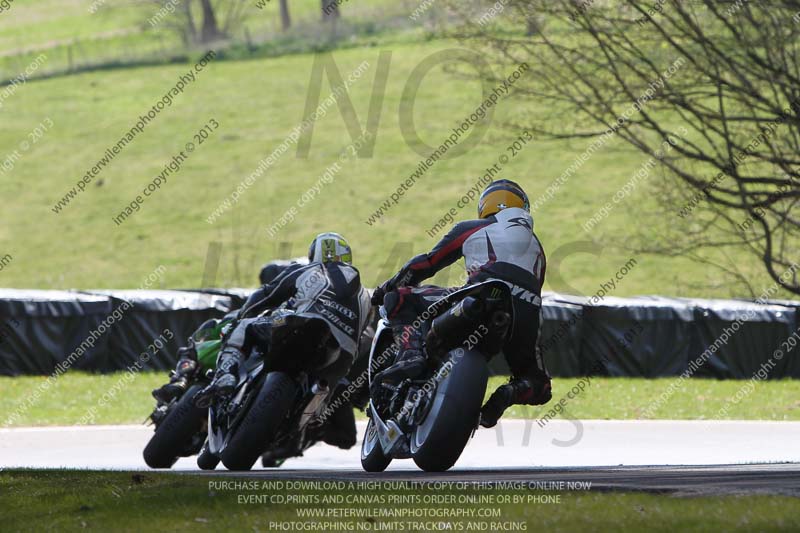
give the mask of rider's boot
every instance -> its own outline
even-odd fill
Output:
[[[544,377],[539,379],[529,378],[512,378],[510,382],[499,387],[491,396],[481,410],[480,425],[487,428],[494,427],[506,409],[512,405],[522,404],[531,405],[539,405],[547,403],[552,397],[550,377]]]
[[[158,402],[169,403],[174,399],[180,397],[186,390],[193,375],[198,367],[196,359],[196,353],[193,347],[183,347],[178,350],[179,359],[175,369],[170,378],[170,382],[152,391],[152,395]]]
[[[196,404],[207,404],[212,398],[227,398],[232,394],[238,381],[236,375],[238,371],[238,366],[241,355],[240,351],[236,348],[228,347],[221,352],[218,358],[215,374],[211,384],[198,393]]]
[[[418,329],[408,325],[397,325],[392,328],[395,339],[400,341],[401,350],[396,359],[394,364],[377,374],[373,380],[372,387],[380,388],[382,383],[396,384],[405,379],[415,379],[423,373],[426,367],[426,360],[422,348],[422,336]]]
[[[327,444],[343,449],[350,449],[357,443],[357,433],[354,413],[352,404],[348,402],[344,402],[333,411],[323,426],[322,440]]]

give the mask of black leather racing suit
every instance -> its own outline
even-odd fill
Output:
[[[386,293],[384,304],[392,325],[412,323],[430,304],[449,290],[431,286],[413,287],[464,256],[467,272],[466,285],[489,279],[500,279],[510,286],[513,297],[514,316],[511,333],[503,350],[513,376],[517,378],[530,378],[538,382],[550,381],[543,361],[536,351],[541,303],[541,289],[545,278],[546,260],[541,243],[533,232],[533,220],[528,212],[520,208],[507,208],[488,218],[458,223],[429,253],[418,255],[405,264],[397,274],[381,287]]]
[[[237,365],[250,351],[254,345],[264,346],[270,344],[274,327],[272,316],[258,316],[265,311],[274,309],[273,314],[280,315],[280,310],[290,311],[297,315],[322,318],[341,349],[341,355],[334,365],[325,369],[325,376],[333,387],[345,376],[357,355],[362,332],[366,328],[370,313],[369,295],[361,285],[359,271],[348,264],[331,262],[323,263],[316,262],[308,265],[291,265],[276,279],[252,294],[240,312],[238,323],[227,338],[219,359],[218,367],[234,358]],[[352,407],[349,403],[344,403],[331,416],[328,424],[337,436],[331,439],[331,432],[326,432],[325,442],[347,448],[355,444],[356,435]]]

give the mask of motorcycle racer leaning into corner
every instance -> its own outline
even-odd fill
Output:
[[[199,368],[195,344],[190,337],[188,344],[178,349],[177,354],[178,359],[175,369],[170,374],[169,382],[152,391],[152,395],[157,401],[167,404],[179,397],[187,390]],[[288,268],[297,266],[295,261],[281,263],[274,261],[264,265],[259,274],[259,281],[262,286],[269,284]],[[221,319],[212,321],[216,324],[238,318],[241,310],[237,309],[228,313]]]
[[[371,309],[368,294],[361,284],[359,271],[351,265],[353,252],[346,240],[339,234],[330,232],[318,235],[310,244],[308,265],[293,264],[289,266],[274,280],[252,294],[240,312],[232,330],[227,334],[218,358],[214,378],[211,384],[198,394],[198,401],[203,402],[213,397],[224,398],[231,395],[238,381],[238,367],[254,346],[268,347],[264,357],[268,357],[274,319],[262,315],[265,311],[278,309],[317,316],[326,322],[341,351],[336,364],[328,370],[330,383],[341,385],[358,352],[362,331],[366,328]],[[323,438],[326,443],[343,448],[352,447],[356,442],[356,430],[352,404],[342,401],[327,422]]]
[[[415,379],[424,371],[426,363],[422,350],[421,332],[410,325],[430,304],[453,290],[432,286],[416,286],[420,282],[431,277],[464,256],[468,277],[467,285],[491,279],[501,280],[509,285],[513,298],[513,320],[511,333],[503,348],[511,373],[510,381],[496,390],[482,408],[480,425],[492,428],[506,409],[513,404],[542,405],[552,398],[550,377],[536,348],[541,308],[541,289],[544,281],[546,262],[544,251],[535,233],[527,196],[520,186],[509,180],[498,180],[488,185],[479,198],[478,219],[458,223],[429,253],[416,256],[406,263],[395,276],[387,281],[373,293],[372,305],[383,304],[396,339],[400,339],[400,351],[393,365],[376,375],[372,387],[380,387],[384,383],[395,384],[405,378]]]

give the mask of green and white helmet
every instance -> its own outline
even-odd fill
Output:
[[[315,237],[310,246],[308,256],[309,262],[340,262],[348,264],[352,264],[352,251],[350,245],[340,234],[333,232],[322,233]]]

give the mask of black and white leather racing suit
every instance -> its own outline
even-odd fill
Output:
[[[357,354],[359,339],[369,317],[369,297],[366,290],[361,286],[359,271],[354,267],[343,263],[316,263],[306,265],[292,264],[276,279],[255,292],[250,296],[240,312],[240,323],[230,336],[226,344],[236,346],[244,342],[244,333],[240,327],[242,322],[251,321],[266,310],[278,307],[291,310],[296,313],[316,316],[325,320],[342,350],[353,357]]]
[[[406,263],[395,276],[384,284],[379,292],[386,293],[383,302],[393,329],[397,328],[396,335],[414,321],[429,305],[450,290],[432,286],[415,286],[463,257],[465,261],[467,277],[465,285],[490,279],[497,279],[509,284],[513,298],[514,315],[511,333],[503,349],[513,377],[535,386],[518,388],[508,403],[546,403],[550,398],[550,379],[542,359],[536,349],[541,303],[541,291],[545,276],[546,260],[542,245],[533,231],[533,219],[526,210],[519,208],[507,208],[490,217],[458,223],[429,253],[418,255]],[[402,352],[397,361],[402,362],[405,352],[414,353],[419,350],[421,341],[418,333],[405,329],[403,336]]]
[[[273,317],[286,313],[323,319],[342,351],[334,365],[325,369],[326,377],[331,384],[335,385],[345,376],[358,353],[362,332],[365,328],[370,315],[369,295],[361,284],[359,270],[347,264],[332,262],[316,262],[306,265],[291,265],[276,279],[252,294],[239,314],[239,319],[234,328],[227,337],[218,359],[217,373],[232,372],[255,345],[266,350],[268,358],[272,332],[274,328]],[[355,423],[351,404],[343,403],[328,420],[333,432],[327,432],[324,439],[327,443],[347,448],[356,443]],[[261,316],[266,310],[273,310],[270,316]]]

